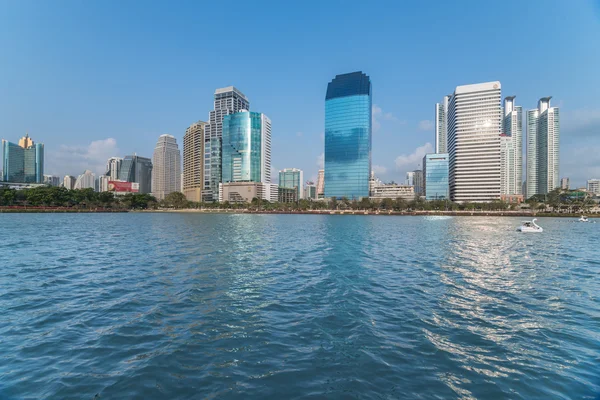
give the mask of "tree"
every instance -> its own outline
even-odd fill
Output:
[[[185,208],[189,205],[187,199],[183,193],[179,192],[172,192],[165,196],[164,203],[167,207],[171,207],[177,209]]]
[[[560,197],[561,189],[557,188],[548,193],[547,200],[548,204],[552,209],[552,213],[558,207],[560,207],[561,203],[561,195]]]
[[[337,198],[335,197],[331,197],[330,206],[331,204],[331,209],[336,210],[337,210],[338,205]]]

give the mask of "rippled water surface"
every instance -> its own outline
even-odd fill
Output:
[[[0,398],[117,399],[263,398],[556,399],[597,399],[600,394],[600,224],[583,224],[564,219],[540,219],[543,234],[517,234],[518,218],[457,217],[453,218],[366,216],[146,214],[102,215],[2,214],[0,218]]]

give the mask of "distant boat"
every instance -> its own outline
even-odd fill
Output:
[[[578,221],[581,222],[589,222],[589,219],[585,216],[581,216]]]
[[[528,233],[539,233],[543,232],[543,228],[536,224],[535,221],[538,219],[534,219],[531,221],[523,221],[521,226],[517,228],[518,233],[519,232]]]

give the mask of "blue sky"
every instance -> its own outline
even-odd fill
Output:
[[[373,167],[382,180],[402,181],[406,171],[414,169],[434,143],[434,104],[459,85],[500,79],[504,96],[514,94],[524,110],[536,107],[537,98],[553,95],[553,105],[561,106],[561,176],[569,176],[575,185],[582,185],[589,178],[600,178],[600,1],[407,2],[315,1],[293,2],[279,1],[229,2],[53,1],[0,1],[0,137],[15,141],[26,132],[46,145],[46,173],[78,175],[87,168],[100,172],[109,156],[135,153],[150,157],[159,134],[175,134],[181,147],[184,130],[193,122],[207,119],[215,88],[234,85],[249,97],[252,110],[266,113],[273,121],[273,168],[297,167],[303,169],[307,178],[315,177],[324,147],[324,100],[327,83],[337,74],[360,70],[372,77],[374,110]]]

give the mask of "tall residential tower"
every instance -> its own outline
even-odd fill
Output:
[[[179,191],[181,187],[181,155],[175,137],[171,135],[165,134],[160,136],[154,150],[152,163],[153,167],[152,172],[152,192],[157,200],[163,200],[168,194]]]
[[[506,195],[517,195],[522,193],[522,179],[523,169],[522,156],[523,146],[522,123],[522,107],[516,106],[514,100],[516,96],[507,96],[504,101],[503,127],[501,138],[501,194]]]
[[[447,123],[448,107],[451,96],[444,96],[442,103],[436,103],[435,110],[435,153],[447,153]]]
[[[355,199],[369,197],[369,181],[371,173],[372,117],[371,82],[368,76],[360,71],[336,76],[328,85],[325,104],[325,181],[324,194],[326,198],[343,198]]]
[[[188,201],[198,202],[202,201],[202,192],[204,173],[204,135],[206,122],[198,121],[186,129],[183,141],[183,192]]]
[[[527,134],[527,199],[537,194],[544,195],[560,186],[559,175],[559,139],[560,135],[559,120],[559,111],[558,107],[551,107],[550,104],[551,97],[544,97],[539,100],[537,109],[528,110]]]

